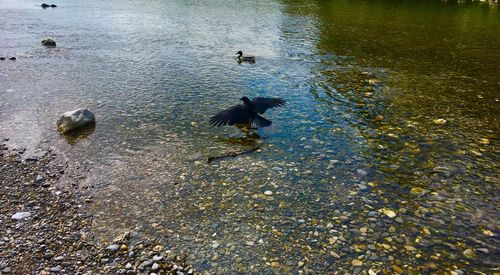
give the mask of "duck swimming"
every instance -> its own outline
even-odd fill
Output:
[[[235,55],[237,56],[237,60],[240,64],[242,62],[255,63],[255,57],[253,56],[247,55],[243,55],[242,51],[238,51]]]

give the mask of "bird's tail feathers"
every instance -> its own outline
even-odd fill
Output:
[[[257,115],[256,117],[251,120],[251,127],[256,129],[257,128],[261,128],[266,127],[271,125],[273,123],[269,120],[268,120],[261,116]]]

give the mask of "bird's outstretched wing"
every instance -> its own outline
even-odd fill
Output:
[[[246,107],[242,105],[237,105],[222,111],[210,118],[209,122],[214,126],[218,126],[218,127],[226,125],[230,125],[239,124],[249,123],[250,115]]]
[[[255,106],[256,110],[259,114],[264,114],[267,109],[275,107],[283,106],[287,103],[284,99],[280,98],[271,98],[257,97],[252,100],[252,102]]]

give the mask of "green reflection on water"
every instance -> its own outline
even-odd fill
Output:
[[[303,1],[297,8],[296,1],[285,1],[289,13],[316,17],[319,30],[317,48],[324,55],[320,69],[323,77],[312,88],[312,94],[320,101],[335,105],[342,100],[356,116],[349,122],[357,127],[369,143],[362,153],[368,158],[375,176],[372,180],[383,183],[377,186],[380,199],[393,208],[403,209],[409,226],[432,227],[442,233],[438,236],[426,238],[446,246],[438,245],[419,261],[421,265],[438,260],[430,255],[445,249],[465,249],[468,245],[485,246],[496,252],[495,241],[479,234],[485,228],[498,229],[495,225],[498,212],[498,160],[499,103],[500,79],[498,74],[500,66],[499,36],[500,20],[497,5],[485,3],[449,3],[425,1]],[[456,252],[439,259],[444,264],[457,264],[463,256]],[[475,262],[480,268],[493,264],[491,258]],[[450,222],[458,227],[446,226]]]

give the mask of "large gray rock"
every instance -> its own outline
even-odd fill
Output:
[[[85,126],[89,126],[95,123],[95,117],[93,113],[86,109],[82,108],[75,110],[64,113],[58,120],[57,123],[58,131],[64,134],[83,127]]]
[[[51,38],[44,38],[41,42],[44,46],[49,47],[56,47],[56,42]]]

